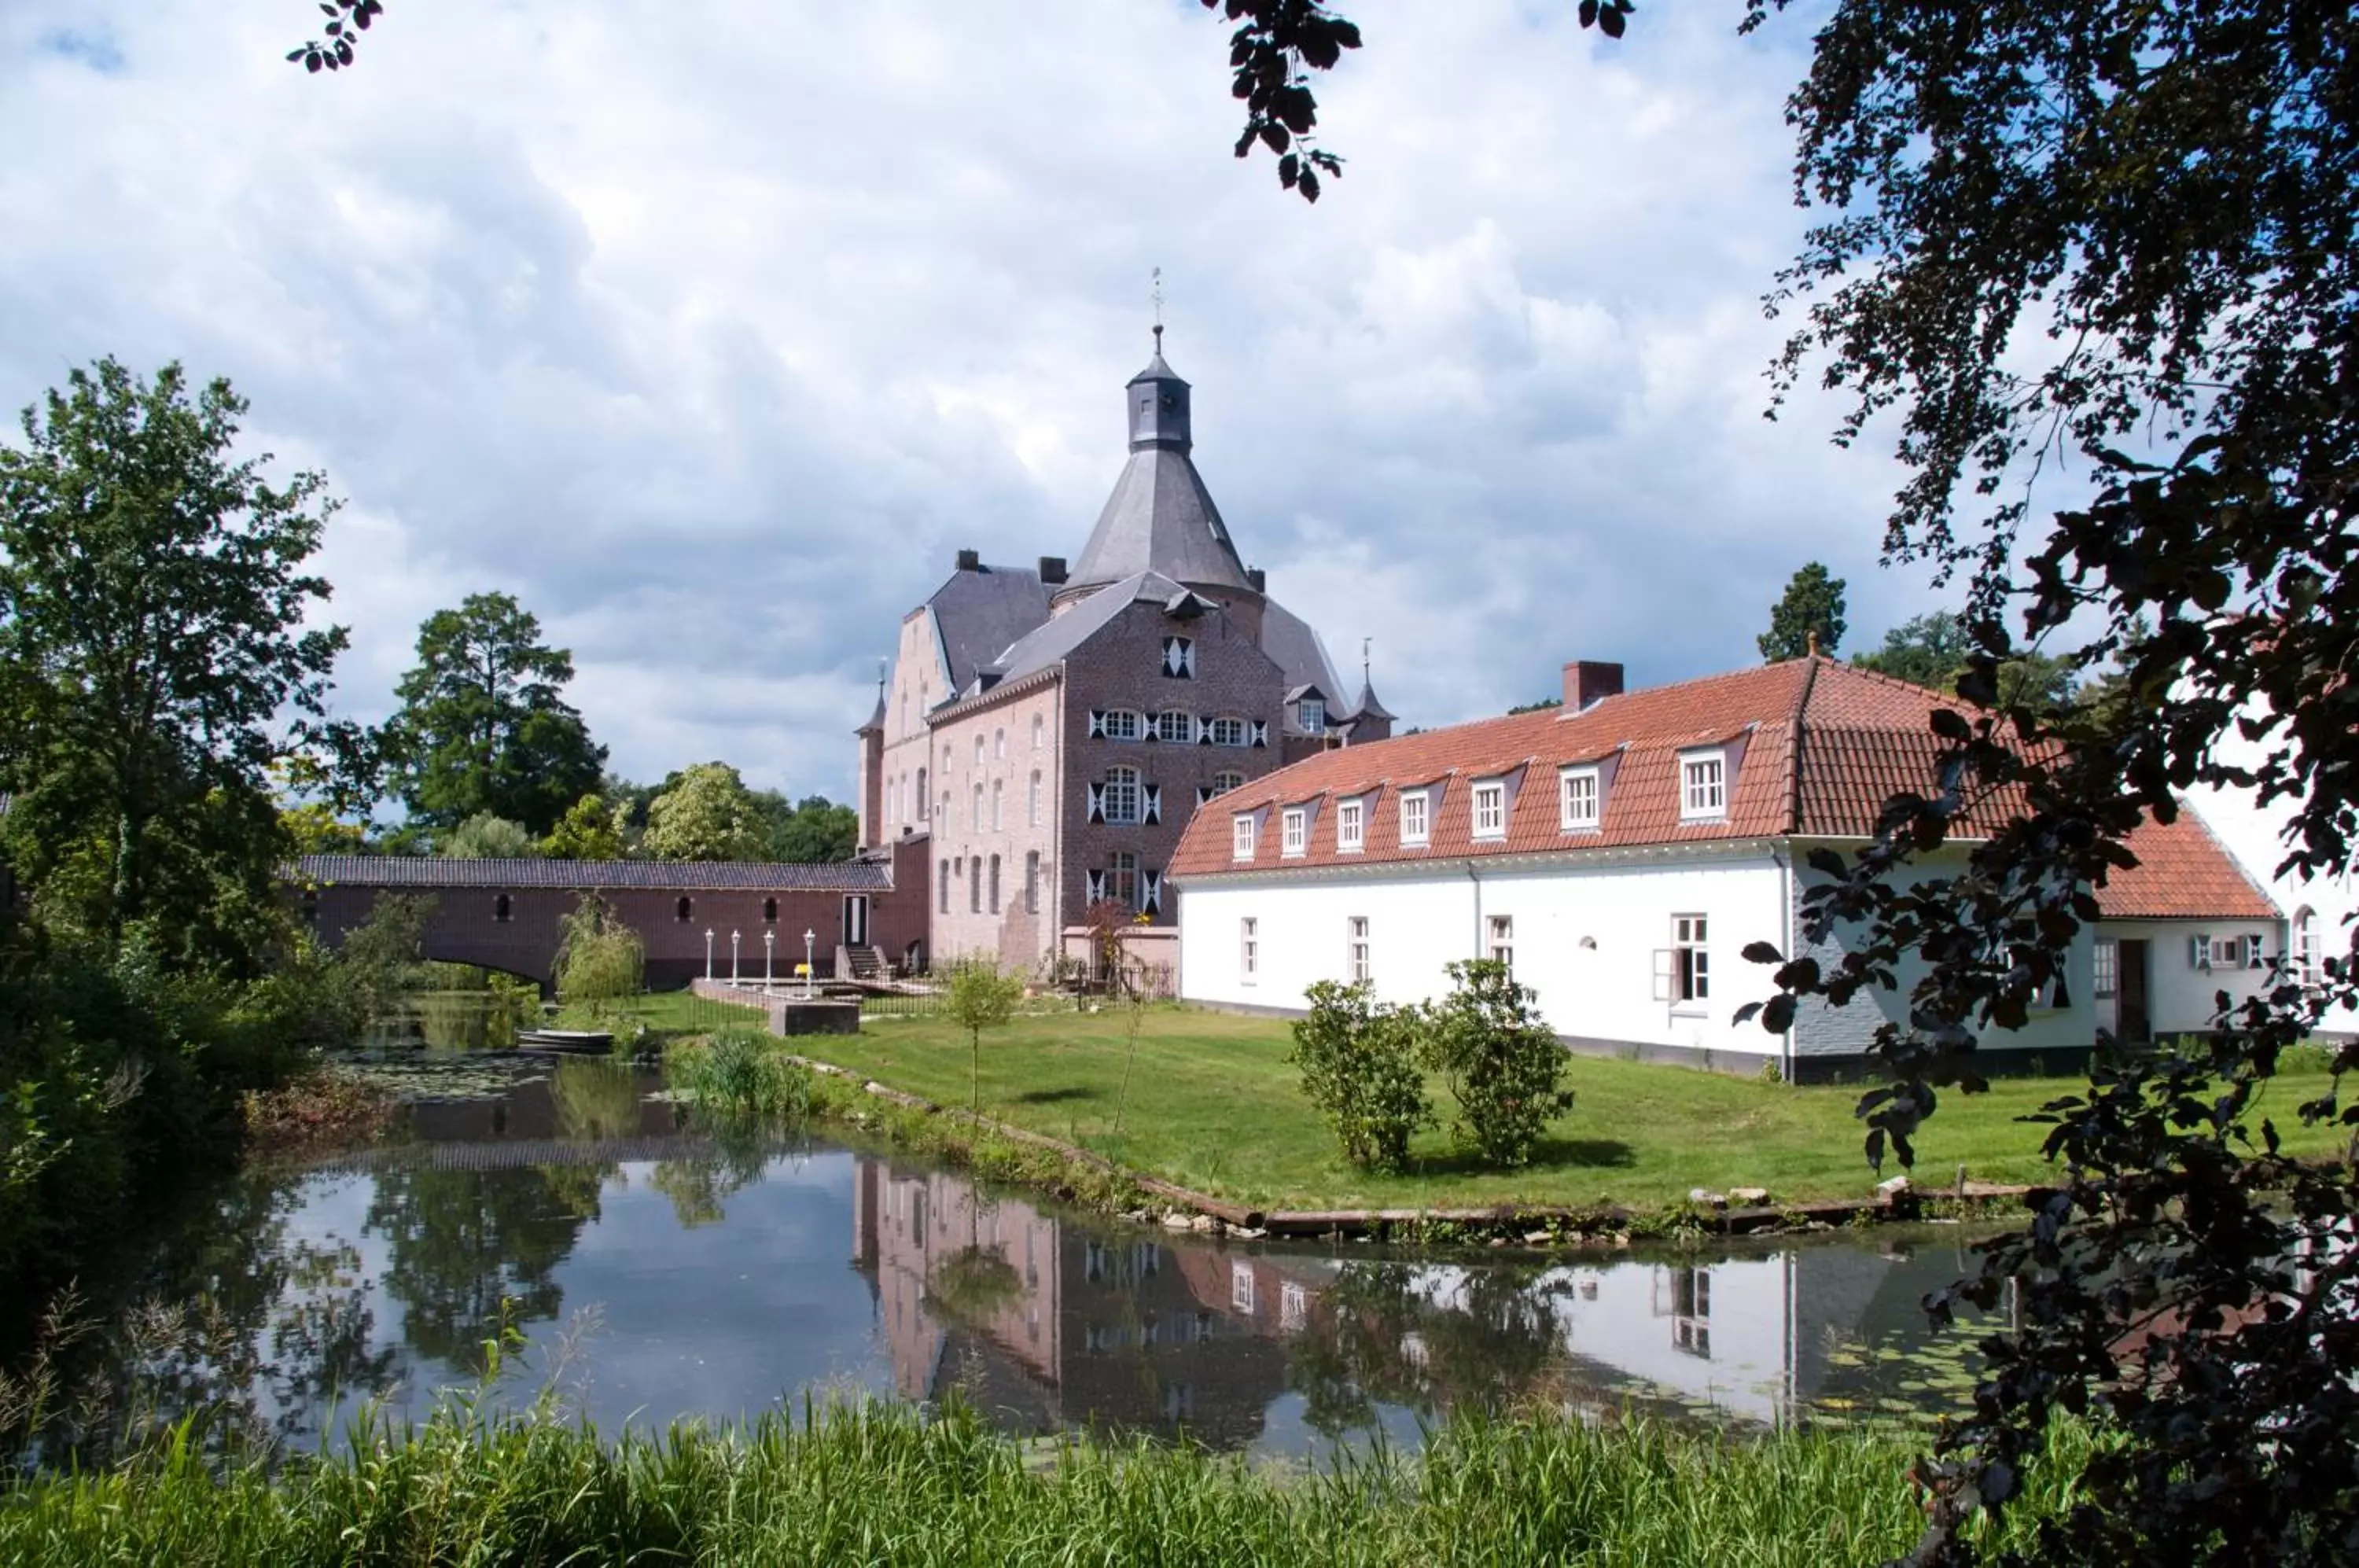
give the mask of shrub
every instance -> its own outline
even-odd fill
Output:
[[[1373,1002],[1367,982],[1346,985],[1322,980],[1309,988],[1310,1014],[1293,1025],[1294,1046],[1288,1059],[1301,1068],[1304,1092],[1334,1129],[1348,1160],[1361,1168],[1397,1172],[1407,1165],[1408,1140],[1418,1128],[1434,1123],[1417,1061],[1420,1012]]]
[[[1488,959],[1454,962],[1445,967],[1454,988],[1440,1005],[1421,1011],[1421,1055],[1428,1065],[1444,1077],[1463,1118],[1452,1124],[1452,1135],[1493,1163],[1516,1166],[1527,1160],[1548,1121],[1570,1109],[1574,1096],[1560,1086],[1564,1049],[1533,1009],[1535,991],[1514,981],[1504,963]]]
[[[570,1013],[580,1008],[591,1020],[599,1020],[611,1005],[636,995],[643,986],[644,942],[636,931],[596,894],[584,894],[575,910],[560,919],[561,941],[553,966],[559,996]]]
[[[673,1086],[693,1096],[701,1112],[775,1120],[797,1120],[810,1114],[817,1099],[814,1075],[777,1044],[754,1029],[729,1029],[705,1040],[684,1042],[666,1053],[665,1071]]]

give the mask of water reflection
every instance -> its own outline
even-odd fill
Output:
[[[1082,1219],[1016,1196],[983,1194],[954,1173],[860,1151],[710,1135],[653,1093],[655,1081],[598,1062],[568,1063],[495,1101],[418,1105],[408,1143],[309,1171],[250,1175],[171,1251],[150,1284],[166,1300],[200,1301],[221,1330],[201,1350],[148,1359],[178,1404],[227,1392],[256,1427],[308,1447],[364,1397],[399,1415],[422,1415],[440,1389],[473,1382],[504,1323],[526,1336],[525,1366],[547,1373],[570,1332],[596,1323],[574,1356],[567,1395],[602,1425],[699,1416],[727,1421],[820,1391],[940,1400],[954,1388],[1014,1433],[1093,1428],[1273,1454],[1311,1454],[1379,1431],[1414,1442],[1418,1421],[1465,1407],[1534,1402],[1594,1415],[1633,1405],[1727,1424],[1786,1424],[1816,1412],[1933,1409],[1956,1400],[1963,1338],[1930,1339],[1916,1303],[1965,1262],[1948,1241],[1917,1253],[1842,1238],[1809,1247],[1586,1260],[1414,1260],[1360,1247],[1241,1245]],[[531,1374],[501,1397],[530,1398]]]

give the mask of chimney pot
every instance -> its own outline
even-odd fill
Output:
[[[1266,593],[1266,572],[1259,567],[1248,569],[1245,575],[1250,587],[1256,593]]]
[[[1053,586],[1065,583],[1069,577],[1066,558],[1051,556],[1041,556],[1038,561],[1038,574],[1043,583]]]
[[[978,550],[971,549],[958,550],[956,557],[956,570],[960,572],[975,572],[980,570],[980,559]]]
[[[1623,693],[1625,679],[1624,666],[1618,662],[1577,660],[1566,662],[1562,668],[1562,703],[1564,713],[1579,713],[1602,699]]]

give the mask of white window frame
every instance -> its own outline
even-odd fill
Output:
[[[1364,849],[1365,836],[1365,804],[1360,798],[1338,800],[1336,807],[1336,846],[1339,853],[1359,853]]]
[[[1194,744],[1197,733],[1197,722],[1193,714],[1181,710],[1166,710],[1156,713],[1153,721],[1155,736],[1161,743],[1184,745]]]
[[[1103,813],[1104,822],[1109,825],[1139,825],[1144,820],[1145,791],[1139,768],[1119,765],[1107,769],[1102,788]]]
[[[1037,768],[1030,774],[1027,788],[1027,826],[1034,828],[1039,827],[1040,801],[1043,779],[1041,773]]]
[[[1709,917],[1701,913],[1679,913],[1670,917],[1671,945],[1655,952],[1656,1000],[1669,1002],[1674,1014],[1696,1014],[1708,1012],[1710,1000]]]
[[[1307,852],[1309,808],[1297,806],[1285,808],[1281,814],[1281,853],[1283,856],[1299,857]]]
[[[2322,942],[2319,931],[2316,911],[2308,905],[2297,909],[2291,927],[2297,979],[2304,985],[2315,987],[2322,983]]]
[[[1472,838],[1480,841],[1498,840],[1506,837],[1507,815],[1506,779],[1492,779],[1473,782],[1471,797]],[[1492,819],[1486,823],[1486,809]]]
[[[1249,861],[1253,859],[1257,848],[1257,819],[1253,812],[1239,812],[1233,817],[1233,858],[1239,861]]]
[[[1245,747],[1251,744],[1251,725],[1245,720],[1236,716],[1222,715],[1204,721],[1203,735],[1211,744],[1234,747]]]
[[[995,759],[1003,759],[1006,755],[1006,732],[1004,727],[995,728],[993,735],[993,755]]]
[[[1509,975],[1513,974],[1515,935],[1513,915],[1493,914],[1486,917],[1486,957],[1506,965]]]
[[[1727,754],[1724,747],[1683,753],[1680,754],[1680,820],[1686,822],[1725,820],[1727,813],[1728,782]]]
[[[1044,744],[1045,724],[1043,716],[1037,713],[1031,718],[1031,748],[1036,751],[1042,749]]]
[[[1210,787],[1215,795],[1240,789],[1245,781],[1245,776],[1239,770],[1223,770],[1214,775]]]
[[[1144,717],[1138,711],[1125,709],[1111,709],[1103,713],[1104,737],[1110,741],[1135,742],[1140,740],[1144,732]]]
[[[1368,982],[1372,975],[1370,922],[1366,916],[1347,916],[1347,952],[1346,980],[1352,983]]]
[[[2092,992],[2093,998],[2100,1001],[2117,999],[2119,992],[2120,944],[2115,939],[2099,939],[2093,943],[2093,971]]]
[[[1400,843],[1405,847],[1421,846],[1430,843],[1430,790],[1421,789],[1400,792]]]
[[[1298,719],[1303,732],[1312,734],[1323,733],[1326,727],[1326,705],[1323,698],[1304,697],[1298,702]]]
[[[1600,828],[1602,821],[1602,770],[1593,765],[1563,768],[1560,776],[1560,829],[1565,832],[1594,832]]]
[[[985,737],[979,733],[974,736],[973,748],[974,766],[980,768],[985,760]]]
[[[1257,917],[1246,916],[1240,919],[1240,984],[1250,985],[1257,983],[1258,968],[1258,927]]]

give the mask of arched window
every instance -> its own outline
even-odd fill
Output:
[[[924,821],[928,819],[929,803],[929,770],[922,766],[918,768],[916,778],[916,792],[919,821]]]
[[[692,899],[686,896],[681,896],[676,902],[676,920],[679,922],[688,922],[692,917]]]
[[[1038,891],[1040,859],[1038,851],[1027,852],[1025,866],[1025,876],[1023,895],[1024,911],[1028,915],[1037,915],[1038,911]]]
[[[506,923],[511,920],[512,910],[511,897],[505,892],[496,896],[494,906],[494,918],[495,922]]]
[[[2315,909],[2304,905],[2296,911],[2292,923],[2292,942],[2295,974],[2299,982],[2305,985],[2315,986],[2322,983],[2321,943]]]
[[[1042,748],[1044,743],[1045,726],[1042,715],[1035,714],[1031,721],[1031,748],[1037,751]]]
[[[1239,771],[1226,770],[1215,774],[1212,787],[1215,793],[1222,793],[1240,788],[1245,781],[1245,776]]]
[[[940,795],[940,817],[943,831],[948,832],[951,826],[951,793],[945,789]]]
[[[763,909],[763,919],[766,924],[777,924],[778,918],[778,901],[774,896],[765,898]]]
[[[972,787],[972,814],[970,822],[970,831],[981,832],[984,825],[984,789],[982,783],[978,782]]]
[[[950,912],[950,886],[951,878],[951,861],[946,857],[940,860],[938,869],[938,912],[946,915]]]
[[[983,875],[983,860],[979,856],[968,858],[968,876],[970,897],[970,912],[982,913]]]
[[[1108,770],[1103,789],[1103,817],[1108,823],[1135,824],[1141,819],[1141,793],[1139,770],[1134,768],[1118,766]]]
[[[994,832],[1001,831],[1003,826],[1002,798],[1002,783],[995,779],[991,785],[991,827]]]
[[[994,730],[993,740],[993,755],[995,759],[1004,758],[1006,754],[1006,733],[1004,728],[998,728]]]
[[[975,766],[979,767],[984,763],[985,756],[984,736],[979,733],[974,736],[973,750],[973,758]]]
[[[1001,908],[1001,857],[995,854],[989,857],[988,867],[989,887],[988,897],[988,907],[990,914],[999,914]]]
[[[1027,789],[1027,826],[1036,828],[1039,826],[1039,819],[1042,776],[1039,770],[1036,769],[1030,773]]]

